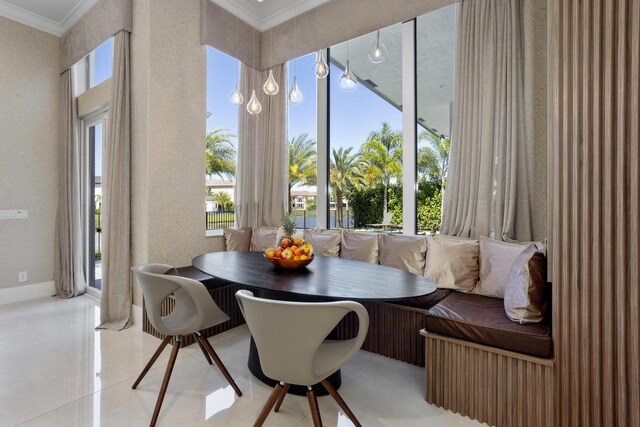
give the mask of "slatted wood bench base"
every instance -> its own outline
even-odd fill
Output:
[[[426,337],[425,352],[426,356],[425,377],[425,399],[429,403],[498,427],[545,427],[554,425],[554,361],[521,354],[424,331],[420,333]]]

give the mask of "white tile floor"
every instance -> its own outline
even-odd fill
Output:
[[[169,352],[168,348],[135,391],[130,386],[160,341],[132,327],[122,332],[93,330],[99,319],[99,304],[89,296],[67,300],[48,298],[0,306],[0,426],[144,426],[149,422],[161,382]],[[250,374],[246,365],[249,335],[247,328],[243,326],[209,339],[243,392],[243,396],[238,399],[219,372],[207,365],[196,344],[181,350],[160,415],[158,426],[251,426],[271,390]],[[339,391],[364,426],[476,426],[480,423],[427,404],[423,398],[423,369],[362,351],[343,368],[343,384]],[[306,398],[288,395],[280,411],[269,415],[266,426],[313,426]],[[348,426],[352,425],[329,396],[318,398],[324,426]]]

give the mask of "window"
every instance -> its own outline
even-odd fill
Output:
[[[82,175],[83,198],[82,202],[85,227],[84,232],[84,249],[85,269],[90,292],[96,297],[100,294],[92,291],[101,291],[101,280],[102,276],[101,265],[103,243],[102,239],[102,191],[101,187],[102,175],[102,155],[106,141],[107,113],[103,112],[83,120],[82,149],[83,156]]]
[[[369,60],[368,54],[377,37],[376,31],[330,48],[329,130],[330,198],[331,196],[329,227],[366,228],[368,224],[381,224],[386,212],[393,213],[393,223],[402,223],[402,102],[402,23],[381,29],[380,38],[389,53],[383,63],[374,63]],[[346,91],[341,88],[340,82],[347,60],[358,81],[354,90]]]
[[[207,47],[207,56],[206,137],[204,142],[206,146],[205,207],[205,227],[206,231],[217,230],[233,226],[235,222],[234,196],[237,146],[238,122],[238,110],[229,100],[237,81],[239,61],[211,47]],[[242,105],[246,105],[247,98]]]
[[[109,38],[94,50],[74,65],[76,77],[76,92],[78,96],[90,89],[109,79],[112,75],[113,69],[113,38]]]
[[[290,91],[295,77],[298,85],[304,96],[304,101],[296,104],[289,102],[288,112],[289,162],[289,179],[288,190],[289,210],[296,215],[298,228],[311,228],[316,226],[316,214],[315,205],[305,204],[302,195],[296,197],[296,193],[301,193],[315,197],[317,190],[317,84],[315,75],[311,72],[315,59],[315,54],[310,54],[295,59],[289,62],[288,73],[289,87],[285,90]]]
[[[419,232],[434,232],[439,229],[441,221],[442,196],[445,190],[449,161],[453,107],[455,50],[456,6],[451,5],[416,18],[416,24],[417,112],[417,160],[418,182],[417,209],[417,224]]]

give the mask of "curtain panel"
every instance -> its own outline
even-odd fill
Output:
[[[82,294],[86,291],[87,285],[83,267],[83,244],[82,237],[83,227],[81,201],[81,166],[80,143],[78,137],[78,125],[73,70],[69,69],[61,75],[62,83],[60,109],[61,114],[59,156],[59,198],[56,218],[54,264],[54,277],[57,296],[64,298],[71,298]]]
[[[528,176],[524,113],[524,78],[522,5],[520,0],[463,0],[458,8],[454,115],[449,176],[443,202],[442,234],[475,237],[483,235],[506,241],[529,241],[532,237],[531,212]]]
[[[280,224],[286,211],[286,199],[288,180],[287,100],[287,67],[283,64],[276,66],[271,69],[280,87],[278,94],[271,96],[264,94],[262,86],[268,75],[269,70],[260,72],[242,63],[241,74],[241,90],[246,100],[239,108],[238,149],[238,158],[235,193],[236,207],[236,219],[238,227],[262,226],[276,226]],[[260,114],[252,115],[247,112],[246,106],[254,89],[263,109]]]
[[[130,242],[131,216],[131,180],[130,73],[130,34],[124,30],[115,35],[111,102],[103,158],[103,285],[101,304],[101,323],[97,328],[119,330],[129,327],[132,323],[131,312],[132,300]]]

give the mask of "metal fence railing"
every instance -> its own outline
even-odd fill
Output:
[[[216,230],[234,226],[235,220],[235,211],[213,211],[211,212],[206,212],[206,230]]]
[[[294,209],[293,212],[296,216],[296,228],[301,229],[308,229],[316,227],[317,223],[316,212],[315,210],[310,210]],[[348,209],[344,209],[342,213],[342,219],[343,221],[342,228],[354,228],[354,222],[352,214]],[[330,209],[329,228],[336,228],[336,209]]]

